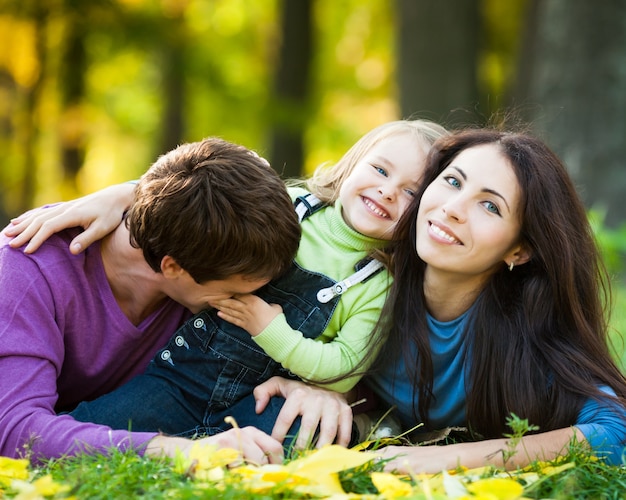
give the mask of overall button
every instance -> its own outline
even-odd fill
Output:
[[[169,350],[165,350],[161,352],[160,356],[162,360],[167,362],[171,364],[173,366],[174,364],[171,358],[171,353]]]
[[[206,330],[204,321],[202,318],[198,318],[194,320],[193,325],[195,327],[193,328]]]
[[[174,341],[176,345],[176,346],[180,347],[185,346],[188,350],[189,348],[189,346],[183,336],[179,335],[177,336],[176,336]]]

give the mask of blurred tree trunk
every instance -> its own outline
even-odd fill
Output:
[[[626,3],[622,0],[605,0],[601,2],[589,2],[585,0],[532,0],[523,57],[518,80],[517,101],[526,102],[527,115],[536,129],[565,162],[575,179],[588,206],[599,206],[607,209],[607,223],[613,225],[626,220],[626,205],[623,201],[626,183]]]
[[[17,132],[24,159],[24,173],[21,188],[21,193],[15,208],[18,215],[33,206],[35,194],[35,180],[37,168],[37,159],[35,154],[37,137],[39,132],[37,108],[40,104],[40,99],[44,81],[44,73],[46,66],[46,31],[48,15],[47,9],[38,2],[34,2],[28,14],[32,19],[35,27],[34,31],[35,37],[35,56],[39,62],[40,71],[31,86],[25,89],[25,100],[21,130]]]
[[[272,118],[270,163],[283,178],[297,177],[301,176],[304,162],[304,132],[308,114],[308,89],[312,52],[312,0],[284,0],[282,5],[281,24],[281,38],[280,54],[275,74],[272,107],[269,114]]]
[[[70,3],[67,7],[66,16],[67,22],[65,44],[65,53],[61,60],[60,77],[59,81],[62,111],[60,133],[60,144],[64,186],[69,190],[68,196],[74,196],[77,192],[76,178],[85,161],[86,135],[86,118],[82,110],[82,106],[85,92],[85,78],[87,70],[87,58],[85,50],[85,39],[88,22],[85,8],[77,8]]]
[[[163,37],[165,43],[162,49],[163,64],[162,69],[163,86],[162,91],[163,106],[162,135],[157,156],[173,149],[183,142],[184,134],[185,63],[186,47],[186,34],[184,22],[184,3],[180,3],[180,8],[169,14],[174,17],[168,21]]]
[[[452,112],[457,109],[474,110],[479,102],[476,75],[479,45],[479,0],[397,0],[396,9],[398,32],[397,52],[398,56],[398,75],[401,113],[404,119],[414,115],[450,125]]]

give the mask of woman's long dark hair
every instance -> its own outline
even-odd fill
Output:
[[[563,164],[545,144],[532,136],[481,129],[460,132],[438,140],[431,150],[422,188],[399,223],[394,240],[393,273],[395,277],[378,329],[383,333],[381,350],[373,367],[381,368],[387,362],[403,356],[419,402],[415,411],[416,417],[428,424],[428,413],[432,401],[433,373],[423,288],[425,264],[417,255],[415,249],[417,212],[423,192],[463,149],[485,144],[496,144],[513,167],[520,186],[521,241],[532,254],[530,261],[509,271],[505,264],[491,276],[475,303],[469,323],[466,361],[467,418],[470,429],[483,437],[498,437],[507,432],[506,417],[513,413],[546,431],[573,425],[586,398],[600,398],[598,383],[613,387],[623,405],[626,397],[626,381],[609,353],[605,307],[610,297],[609,282],[600,258],[584,207]],[[417,347],[418,359],[412,358],[413,345]]]

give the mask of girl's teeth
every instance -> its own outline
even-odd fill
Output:
[[[388,214],[382,211],[370,202],[367,200],[365,200],[366,205],[370,208],[373,212],[382,217],[388,218]]]

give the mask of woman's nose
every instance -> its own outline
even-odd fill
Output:
[[[466,215],[466,210],[464,205],[464,201],[459,197],[455,197],[443,205],[443,210],[446,216],[458,222],[465,222]]]

